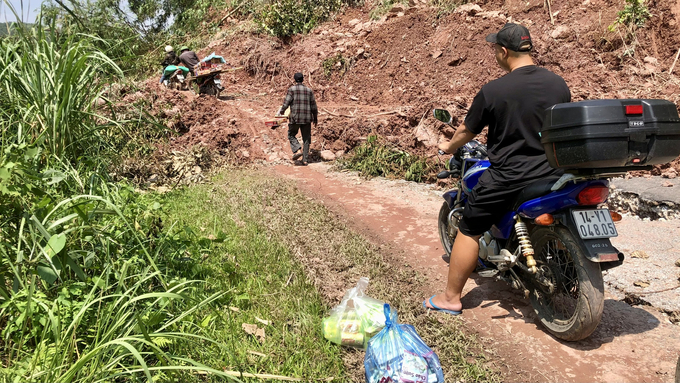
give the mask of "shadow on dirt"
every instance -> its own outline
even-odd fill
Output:
[[[601,322],[593,334],[584,340],[576,342],[565,342],[554,337],[542,326],[534,311],[529,299],[525,299],[521,293],[513,290],[505,283],[488,278],[483,278],[473,274],[473,278],[477,286],[462,297],[463,307],[468,308],[480,307],[484,308],[497,306],[506,311],[507,314],[491,316],[491,320],[502,320],[506,318],[510,318],[534,325],[536,329],[550,335],[555,340],[575,350],[586,351],[600,348],[603,344],[610,343],[618,337],[630,334],[638,334],[650,331],[659,326],[660,322],[656,317],[644,310],[630,305],[622,301],[611,299],[605,299],[604,310]]]

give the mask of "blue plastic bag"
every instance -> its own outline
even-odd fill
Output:
[[[413,326],[397,323],[397,315],[395,310],[390,310],[389,304],[384,304],[384,311],[386,319],[384,328],[369,341],[364,363],[367,383],[444,383],[443,372],[438,357],[423,341],[416,332]]]

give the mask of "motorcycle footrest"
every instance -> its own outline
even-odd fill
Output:
[[[477,272],[477,273],[480,277],[487,278],[491,278],[496,276],[499,272],[497,269],[485,269]]]

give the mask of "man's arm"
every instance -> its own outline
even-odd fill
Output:
[[[449,154],[454,153],[457,149],[461,147],[473,139],[477,135],[469,131],[463,124],[456,130],[450,142],[443,142],[439,145],[439,149]]]
[[[292,104],[293,100],[293,91],[289,87],[286,97],[285,97],[283,105],[278,113],[278,115],[282,115],[284,114],[286,109]]]
[[[318,108],[315,99],[314,93],[311,90],[310,93],[311,97],[310,101],[311,111],[313,118],[313,122],[316,128],[318,117]]]

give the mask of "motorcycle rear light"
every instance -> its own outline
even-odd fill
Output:
[[[534,220],[534,223],[538,225],[545,226],[549,226],[553,224],[554,224],[555,220],[553,216],[554,215],[548,214],[547,213],[539,216]]]
[[[619,257],[617,253],[597,253],[598,258],[600,262],[607,262],[618,261]]]
[[[599,204],[605,202],[608,196],[609,192],[608,187],[601,185],[591,186],[585,188],[578,194],[577,199],[579,205],[590,206]]]
[[[626,105],[625,108],[625,114],[628,115],[642,115],[643,113],[643,106],[641,105]]]
[[[622,215],[616,212],[612,211],[610,211],[610,215],[612,219],[612,221],[617,222],[621,221],[622,219]]]

